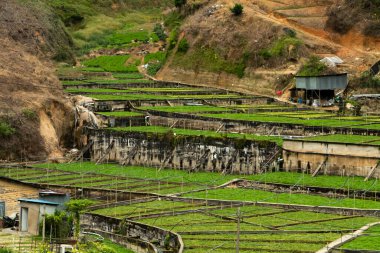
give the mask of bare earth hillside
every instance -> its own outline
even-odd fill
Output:
[[[34,12],[26,5],[21,5],[15,1],[9,0],[0,2],[0,31],[2,35],[0,41],[0,122],[11,128],[11,134],[0,134],[0,159],[16,160],[25,159],[43,159],[49,156],[61,156],[60,145],[70,141],[72,110],[70,103],[62,91],[59,81],[55,75],[53,66],[47,59],[57,54],[61,48],[70,44],[62,28],[50,20],[48,13]]]
[[[202,85],[214,85],[261,94],[274,95],[276,90],[284,88],[280,81],[286,79],[288,74],[295,74],[305,59],[311,55],[322,57],[336,55],[344,59],[344,64],[334,71],[341,72],[347,72],[354,75],[359,74],[366,70],[379,59],[380,51],[380,42],[376,37],[365,33],[363,23],[366,16],[362,16],[344,33],[338,32],[330,26],[339,8],[345,6],[346,1],[341,0],[320,0],[316,1],[298,0],[277,1],[263,0],[250,1],[246,0],[239,1],[244,7],[244,14],[240,17],[236,17],[231,14],[230,9],[236,1],[226,0],[210,1],[193,15],[187,17],[181,28],[181,36],[189,41],[190,49],[186,54],[182,54],[181,58],[173,56],[168,60],[164,69],[158,74],[158,78],[167,80],[180,81]],[[244,77],[240,78],[233,74],[203,68],[201,63],[192,61],[196,52],[200,48],[211,48],[223,58],[230,62],[237,62],[244,57],[249,56],[245,67]],[[262,52],[284,36],[288,30],[294,31],[303,44],[295,50],[293,45],[288,45],[281,56],[263,60]],[[189,63],[193,63],[191,67],[185,68]],[[339,18],[343,19],[342,13]]]

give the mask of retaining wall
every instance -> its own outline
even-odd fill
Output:
[[[125,132],[119,132],[96,130],[89,130],[89,138],[94,141],[91,152],[91,157],[95,162],[104,156],[108,161],[115,162],[121,162],[129,165],[148,166],[155,166],[161,168],[173,168],[186,170],[203,171],[208,171],[243,174],[252,174],[260,172],[263,167],[276,151],[277,147],[275,143],[263,141],[253,141],[234,139],[222,139],[202,137],[180,136],[175,136],[168,134],[156,134]],[[106,154],[108,148],[113,141],[113,148]],[[276,166],[275,161],[269,165]]]
[[[289,171],[304,171],[308,173],[312,173],[326,160],[325,164],[320,171],[321,174],[337,175],[353,175],[366,177],[374,166],[376,166],[380,158],[380,146],[360,144],[329,143],[327,142],[314,142],[298,140],[285,140],[283,146],[284,167]],[[372,176],[379,177],[380,173],[377,169]]]
[[[85,228],[98,230],[103,231],[107,233],[120,233],[128,237],[132,237],[141,241],[151,242],[155,242],[157,247],[163,249],[172,249],[166,252],[175,252],[182,253],[184,246],[181,237],[177,234],[173,232],[162,229],[157,227],[151,226],[133,221],[129,220],[121,220],[116,218],[110,217],[94,214],[87,213],[82,215],[81,216],[81,224],[83,224]]]

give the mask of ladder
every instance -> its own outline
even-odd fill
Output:
[[[72,158],[69,162],[70,163],[74,162],[79,161],[88,150],[93,146],[94,142],[95,141],[91,140],[90,141],[81,151],[77,156]]]
[[[313,171],[312,177],[314,177],[318,174],[322,167],[326,164],[328,157],[326,156],[324,160],[317,168],[314,172]]]
[[[364,180],[364,181],[368,181],[373,175],[374,174],[376,169],[380,166],[380,160],[379,160],[376,165],[372,167],[372,168]]]
[[[112,150],[114,146],[115,140],[112,140],[110,144],[107,148],[103,156],[98,159],[96,163],[96,165],[100,164],[106,157],[111,151]]]

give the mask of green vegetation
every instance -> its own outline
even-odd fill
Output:
[[[237,2],[231,9],[230,7],[230,11],[231,11],[233,15],[238,16],[242,15],[243,14],[243,10],[244,8],[241,4],[237,4]]]
[[[145,77],[142,74],[138,73],[112,73],[112,75],[114,78],[121,79],[141,79]]]
[[[259,141],[264,141],[275,142],[279,145],[283,144],[282,143],[282,139],[278,137],[264,136],[255,135],[251,134],[227,133],[217,133],[214,131],[186,129],[173,128],[157,126],[138,126],[134,127],[127,127],[109,128],[108,130],[120,132],[142,132],[158,134],[166,134],[171,133],[180,136],[180,135],[187,136],[200,136],[212,138],[218,138],[222,139],[227,138],[233,138],[246,140]]]
[[[272,172],[263,174],[249,176],[248,179],[264,183],[276,183],[307,187],[309,186],[330,188],[333,189],[342,189],[356,191],[356,190],[375,191],[380,191],[380,182],[376,179],[370,179],[365,182],[363,177],[353,176],[349,177],[345,176],[338,176],[320,175],[316,177],[312,177],[312,175],[303,173],[291,172]]]
[[[72,213],[75,225],[75,227],[74,234],[75,238],[79,238],[80,228],[80,214],[86,210],[90,205],[94,204],[95,203],[91,200],[83,199],[73,199],[71,200],[65,204],[68,212]]]
[[[150,106],[140,107],[137,109],[146,110],[162,111],[167,112],[186,113],[190,113],[219,112],[226,112],[231,111],[231,109],[218,107],[206,105],[201,105],[203,106]]]
[[[3,122],[0,118],[0,137],[8,137],[12,135],[16,132],[16,129],[14,128],[8,123],[4,121]]]
[[[185,53],[188,51],[189,47],[190,47],[188,42],[186,38],[185,38],[181,39],[181,40],[178,45],[178,52]]]
[[[299,76],[316,76],[320,75],[324,72],[326,71],[327,67],[324,63],[320,62],[320,58],[316,57],[317,56],[313,56],[308,59],[308,60],[301,68],[299,72],[296,74]]]
[[[371,136],[353,135],[349,135],[335,134],[333,135],[325,135],[312,137],[302,138],[302,140],[308,141],[312,141],[333,142],[344,143],[363,144],[367,144],[371,145],[372,143],[376,143],[376,141],[380,142],[380,137],[378,136]]]
[[[361,127],[372,129],[372,125],[364,126],[362,121],[353,121],[334,119],[301,119],[289,117],[281,116],[276,117],[274,116],[267,116],[259,114],[241,114],[223,113],[221,114],[204,114],[204,116],[215,118],[235,120],[249,121],[266,122],[288,124],[303,125],[307,126],[330,127],[336,127],[359,128],[363,128]]]
[[[200,69],[208,71],[217,73],[224,72],[228,73],[233,74],[239,77],[243,77],[244,75],[245,63],[247,59],[248,55],[237,61],[233,62],[227,60],[220,54],[214,49],[210,48],[194,48],[187,53],[185,58],[181,53],[175,55],[173,59],[173,65],[181,67],[186,69],[188,68],[192,68],[195,70]]]
[[[367,230],[360,236],[352,241],[349,242],[341,246],[341,249],[356,250],[360,251],[363,250],[380,251],[380,246],[378,242],[379,242],[380,238],[380,226],[378,225],[372,227]]]
[[[161,68],[164,64],[166,59],[166,52],[159,51],[159,52],[147,54],[144,58],[144,63],[149,65],[148,66],[147,71],[149,75],[154,76]]]
[[[110,93],[114,94],[121,93],[128,93],[132,92],[130,90],[122,89],[96,89],[86,88],[82,88],[80,89],[65,89],[66,92],[71,93]]]
[[[63,211],[56,211],[54,214],[50,215],[46,215],[46,219],[45,221],[46,225],[46,229],[45,231],[46,235],[47,235],[52,238],[60,238],[62,239],[69,238],[71,235],[73,224],[73,217],[65,212]],[[40,234],[42,234],[42,222],[40,225]]]
[[[153,31],[156,35],[161,41],[165,41],[167,37],[164,27],[159,23],[156,23],[153,29]]]
[[[350,208],[373,209],[380,209],[380,203],[376,201],[368,200],[344,198],[331,198],[306,194],[290,193],[278,193],[249,189],[226,189],[219,189],[185,194],[186,197],[190,197],[206,199],[234,200],[260,202],[267,202],[289,204],[293,204],[318,206],[346,207]]]
[[[129,59],[129,55],[121,55],[119,56],[100,56],[96,58],[88,60],[83,62],[84,65],[88,67],[94,67],[101,68],[105,71],[112,72],[138,72],[136,64],[132,64],[127,66],[125,62]]]
[[[260,55],[265,59],[269,59],[271,58],[285,56],[288,51],[290,47],[295,47],[293,48],[297,49],[302,45],[302,41],[298,38],[287,35],[281,37],[272,43],[269,48],[261,50]]]
[[[179,8],[186,4],[187,0],[174,0],[174,5]]]
[[[134,117],[143,116],[144,114],[139,113],[135,112],[125,111],[121,111],[119,112],[97,112],[97,114],[102,115],[109,117]]]

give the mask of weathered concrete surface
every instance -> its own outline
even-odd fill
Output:
[[[130,165],[149,166],[155,166],[161,168],[172,168],[197,171],[208,171],[243,174],[250,174],[259,173],[268,159],[272,157],[277,147],[275,143],[267,142],[258,142],[243,140],[223,139],[219,139],[203,137],[192,137],[176,136],[168,134],[162,135],[139,133],[122,133],[107,131],[90,131],[89,136],[94,142],[92,149],[92,158],[95,162],[105,155],[107,160],[112,162],[116,161]],[[114,143],[112,148],[107,154],[107,150],[111,143]]]
[[[132,237],[141,240],[141,241],[156,242],[156,246],[162,249],[167,248],[172,250],[166,252],[170,252],[183,253],[184,246],[181,236],[171,231],[168,231],[154,226],[150,226],[145,224],[129,220],[121,220],[116,218],[110,217],[94,214],[87,213],[82,215],[81,216],[81,224],[85,227],[91,229],[95,229],[110,233],[120,233],[128,237]]]
[[[320,169],[320,173],[332,175],[346,175],[367,176],[371,169],[377,164],[380,159],[380,147],[372,145],[358,144],[329,143],[325,142],[313,142],[298,140],[285,140],[283,146],[284,167],[289,171],[304,171],[312,174],[321,164],[325,162],[325,165]],[[380,171],[375,171],[373,175],[375,177],[380,177]]]

